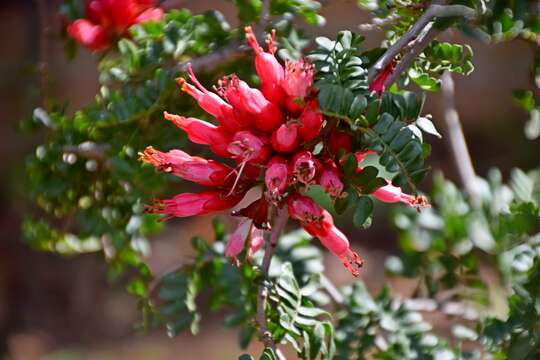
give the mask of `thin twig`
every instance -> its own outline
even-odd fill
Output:
[[[265,346],[271,348],[276,352],[276,346],[271,333],[268,330],[266,323],[266,318],[265,311],[268,292],[265,282],[267,279],[272,256],[279,237],[288,219],[288,213],[286,208],[278,209],[272,229],[268,237],[261,267],[261,270],[264,277],[263,281],[259,286],[257,298],[257,321],[259,325],[260,333],[263,342]]]
[[[462,183],[472,200],[473,204],[478,201],[478,193],[476,183],[476,176],[474,168],[465,138],[455,103],[455,90],[453,80],[449,72],[445,72],[442,77],[442,81],[441,90],[443,99],[444,113],[444,118],[451,151],[457,169]]]
[[[448,17],[463,17],[470,19],[476,16],[476,11],[464,5],[445,5],[449,0],[434,0],[424,13],[420,16],[413,26],[394,43],[386,51],[369,70],[368,75],[368,81],[370,82],[389,64],[394,60],[397,55],[403,51],[411,42],[416,40],[424,31],[424,30],[435,18]]]
[[[411,64],[416,58],[429,44],[440,32],[431,23],[426,27],[427,31],[419,36],[409,48],[408,52],[405,54],[401,60],[396,66],[393,71],[388,77],[385,82],[385,88],[389,88],[399,77],[400,75],[408,69]]]

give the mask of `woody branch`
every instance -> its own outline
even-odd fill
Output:
[[[393,75],[387,81],[384,85],[390,85],[398,78],[400,73],[406,70],[412,62],[434,38],[438,35],[439,31],[434,25],[435,18],[456,17],[463,17],[470,20],[476,16],[475,10],[463,5],[446,5],[449,0],[434,0],[410,29],[388,48],[385,52],[368,71],[368,81],[370,82],[389,64],[395,59],[398,54],[407,51],[396,68]]]
[[[288,218],[288,213],[286,208],[278,209],[271,231],[266,242],[266,246],[261,267],[261,270],[264,278],[258,289],[257,300],[257,322],[259,326],[260,335],[266,347],[271,347],[276,353],[276,346],[271,334],[268,330],[266,323],[266,316],[265,311],[268,294],[268,290],[265,284],[267,279],[273,253],[280,235],[286,225]]]

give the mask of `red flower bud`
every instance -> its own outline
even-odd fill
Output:
[[[78,42],[90,49],[96,51],[104,50],[110,46],[108,36],[106,30],[100,25],[96,25],[89,21],[85,19],[79,19],[67,26],[67,33]]]
[[[294,151],[298,147],[299,143],[298,130],[298,124],[293,122],[289,122],[284,124],[283,124],[277,129],[273,132],[271,140],[271,144],[274,150],[281,153],[286,153]]]
[[[251,27],[249,26],[245,28],[247,42],[256,54],[255,63],[256,70],[261,80],[261,84],[262,92],[267,99],[271,101],[274,105],[279,106],[282,104],[285,94],[280,84],[284,77],[284,70],[281,64],[279,63],[274,54],[275,49],[274,44],[275,31],[273,31],[272,36],[268,38],[269,50],[271,52],[264,52],[262,48],[260,47]]]
[[[380,97],[385,90],[386,90],[385,85],[385,83],[389,75],[393,73],[394,66],[394,62],[392,61],[380,72],[370,84],[368,89],[371,91],[375,91]]]
[[[248,250],[248,256],[252,256],[260,249],[261,249],[264,244],[264,234],[263,230],[257,229],[256,227],[252,227],[251,229],[250,240],[250,246]]]
[[[336,130],[331,133],[327,143],[328,149],[332,154],[337,155],[342,148],[345,153],[350,153],[352,148],[352,140],[351,135],[343,131],[338,131]]]
[[[199,144],[208,145],[215,154],[219,156],[226,157],[230,156],[227,148],[231,140],[230,135],[223,129],[214,125],[196,118],[187,118],[165,112],[164,117],[168,120],[172,121],[176,126],[185,131],[192,142]]]
[[[388,184],[374,191],[372,195],[379,200],[383,202],[390,203],[402,202],[413,207],[431,207],[427,200],[424,196],[415,196],[403,193],[401,188],[393,185],[388,181]]]
[[[321,166],[318,160],[315,158],[311,152],[305,150],[299,152],[293,157],[292,162],[292,170],[295,180],[301,183],[306,185],[310,185],[314,180],[317,172]]]
[[[323,117],[322,113],[314,111],[310,108],[305,108],[300,116],[299,120],[301,124],[298,130],[299,134],[303,141],[310,141],[316,138],[319,134],[321,130],[323,121]]]

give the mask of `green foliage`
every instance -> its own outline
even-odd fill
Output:
[[[331,315],[327,312],[319,308],[309,299],[311,294],[319,289],[320,280],[314,277],[302,289],[297,282],[290,263],[284,263],[281,272],[271,290],[270,298],[276,305],[277,312],[268,316],[269,323],[268,327],[276,340],[284,339],[292,345],[301,359],[314,359],[318,358],[327,359],[333,358],[335,350],[333,330],[333,326],[330,321]]]
[[[538,280],[540,214],[539,171],[527,173],[514,169],[508,185],[502,184],[500,172],[493,170],[487,181],[478,179],[478,193],[473,197],[464,195],[450,182],[438,175],[435,179],[432,199],[434,207],[419,214],[403,208],[395,213],[394,222],[400,231],[400,246],[402,253],[399,257],[392,257],[387,260],[387,267],[390,272],[402,276],[413,276],[421,279],[414,296],[434,298],[442,311],[472,319],[487,313],[494,301],[508,302],[508,313],[499,313],[497,317],[492,316],[483,321],[481,339],[491,352],[499,356],[506,355],[508,359],[536,358],[538,333],[536,329],[538,322],[537,300],[539,295]],[[488,285],[480,270],[492,264],[510,292],[501,294],[501,289]],[[464,302],[462,314],[453,313],[448,305],[453,302]],[[444,292],[452,296],[441,297]]]
[[[411,92],[385,93],[380,100],[374,92],[367,91],[367,70],[365,69],[366,57],[361,56],[360,49],[363,38],[346,31],[339,33],[336,41],[321,37],[316,39],[318,47],[310,56],[317,70],[317,79],[316,84],[319,89],[318,99],[322,111],[327,115],[344,121],[352,131],[361,136],[361,142],[378,153],[380,166],[390,173],[394,174],[393,184],[415,191],[415,184],[421,180],[427,171],[424,165],[424,160],[429,154],[429,146],[422,143],[421,131],[412,123],[419,118],[423,103]],[[386,183],[378,180],[363,193],[369,193]],[[344,200],[338,205],[342,213]],[[421,122],[425,122],[426,118],[421,118]]]
[[[317,70],[317,80],[315,84],[319,89],[318,101],[322,111],[329,115],[334,115],[354,119],[364,110],[367,104],[367,72],[363,66],[363,60],[357,55],[364,38],[353,34],[349,31],[341,31],[335,41],[322,37],[315,38],[318,48],[311,53],[310,57]]]
[[[473,54],[472,49],[469,45],[454,44],[446,42],[433,41],[422,53],[415,62],[414,66],[409,69],[408,74],[411,80],[423,90],[436,91],[440,89],[440,82],[439,78],[445,70],[458,74],[469,75],[474,69],[471,59]]]
[[[305,359],[332,358],[334,350],[333,337],[333,327],[330,314],[319,307],[328,302],[328,297],[322,289],[320,277],[323,269],[321,252],[311,244],[305,232],[297,231],[283,236],[278,244],[268,279],[263,279],[258,268],[261,260],[260,254],[254,258],[255,267],[248,259],[234,266],[224,254],[225,245],[220,223],[216,223],[216,242],[211,245],[198,238],[193,238],[192,245],[196,253],[193,261],[153,281],[144,307],[148,310],[147,324],[166,325],[168,336],[175,336],[179,332],[189,328],[194,335],[198,332],[203,307],[213,311],[225,311],[224,325],[228,327],[240,326],[239,341],[241,347],[245,349],[257,332],[252,321],[256,312],[257,287],[262,283],[269,291],[269,302],[266,309],[268,327],[276,341],[284,340],[292,344],[297,351],[299,357]],[[203,293],[207,300],[202,304]]]
[[[383,289],[376,298],[372,298],[361,281],[344,289],[345,300],[337,312],[336,340],[337,354],[336,359],[364,359],[369,354],[377,359],[436,359],[443,358],[453,359],[457,358],[447,344],[432,333],[430,324],[423,320],[420,313],[409,310],[406,305],[391,296],[388,288]]]
[[[192,263],[181,267],[178,271],[167,274],[157,283],[156,287],[159,304],[154,312],[154,323],[166,325],[168,336],[175,336],[181,331],[189,328],[194,335],[198,332],[201,315],[197,302],[203,291],[209,291],[209,299],[205,306],[210,310],[215,311],[227,309],[228,313],[224,320],[224,325],[228,327],[242,325],[239,341],[243,349],[248,345],[255,331],[250,322],[256,307],[257,282],[259,278],[258,272],[247,262],[236,268],[224,254],[224,239],[218,234],[217,242],[212,246],[197,237],[192,240],[192,245],[197,253]]]

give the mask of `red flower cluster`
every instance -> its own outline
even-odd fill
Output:
[[[165,113],[165,117],[186,132],[191,142],[207,145],[217,156],[231,159],[231,166],[215,161],[189,155],[180,150],[160,152],[149,146],[141,155],[142,160],[156,166],[159,170],[172,173],[184,179],[213,188],[199,193],[182,193],[170,199],[156,201],[147,211],[174,217],[201,215],[228,209],[239,203],[249,189],[262,183],[264,188],[263,195],[249,206],[232,214],[244,217],[236,231],[231,236],[225,252],[230,256],[236,256],[244,249],[246,240],[250,238],[249,253],[255,252],[262,244],[262,230],[268,230],[268,206],[282,207],[286,205],[291,218],[298,220],[307,232],[320,239],[324,246],[337,255],[354,275],[358,275],[358,268],[362,266],[362,261],[356,253],[350,250],[346,236],[335,226],[331,215],[310,198],[304,195],[309,185],[318,184],[335,199],[344,195],[343,175],[340,163],[334,161],[340,152],[351,153],[351,136],[346,132],[336,130],[330,121],[325,123],[319,109],[313,84],[313,66],[303,60],[287,62],[284,68],[275,57],[274,34],[267,40],[269,52],[265,52],[259,45],[250,27],[246,31],[248,43],[256,53],[255,66],[261,81],[261,90],[251,87],[234,75],[223,78],[214,92],[208,90],[198,81],[190,66],[188,72],[191,84],[184,79],[177,80],[183,90],[193,97],[204,110],[216,119],[218,126],[202,120]],[[401,189],[389,184],[372,194],[384,202],[404,202],[415,206],[423,204],[421,199],[401,193]],[[369,152],[359,152],[355,154],[360,163]],[[323,150],[314,155],[315,145],[322,142]],[[359,165],[357,172],[363,171]]]
[[[108,48],[115,39],[126,35],[126,33],[130,26],[148,21],[152,21],[161,19],[164,13],[161,8],[154,7],[154,0],[88,0],[86,6],[86,19],[78,19],[68,25],[67,30],[68,34],[77,41],[88,48],[95,51],[100,51]]]

